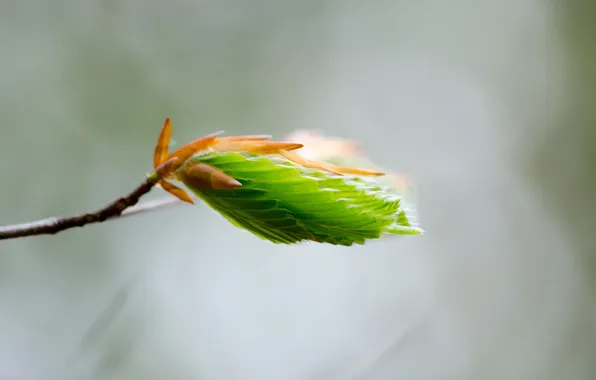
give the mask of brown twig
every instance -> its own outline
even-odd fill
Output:
[[[156,178],[150,177],[146,179],[130,193],[113,201],[102,208],[92,212],[64,217],[53,217],[23,224],[9,225],[0,227],[0,240],[40,235],[53,234],[72,228],[84,226],[88,224],[104,222],[109,219],[136,214],[142,212],[150,211],[165,206],[179,202],[176,198],[149,202],[135,206],[141,197],[149,192],[156,184]]]

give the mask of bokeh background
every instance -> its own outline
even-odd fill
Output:
[[[297,129],[314,129],[359,141],[371,159],[398,172],[410,173],[418,187],[419,216],[426,235],[384,240],[349,249],[322,245],[276,246],[237,229],[204,206],[180,206],[49,236],[0,242],[0,379],[165,379],[270,380],[401,379],[416,380],[593,379],[596,375],[596,201],[596,43],[596,1],[351,1],[67,0],[9,0],[0,2],[0,225],[95,209],[136,186],[150,169],[152,149],[165,116],[173,117],[175,139],[179,144],[222,128],[229,134],[272,134],[278,138]],[[166,196],[156,190],[147,199]]]

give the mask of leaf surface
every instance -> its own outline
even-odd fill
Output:
[[[278,244],[292,244],[304,241],[312,241],[347,246],[364,243],[370,239],[376,239],[388,234],[419,234],[423,231],[413,224],[401,206],[401,198],[399,194],[372,177],[342,176],[302,167],[277,155],[209,152],[192,156],[180,170],[189,165],[204,163],[217,168],[241,183],[242,188],[225,190],[197,189],[185,183],[188,188],[212,208],[238,227],[247,230],[260,237]]]

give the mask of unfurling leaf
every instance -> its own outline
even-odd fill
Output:
[[[288,150],[296,152],[304,145],[292,143],[268,142],[266,137],[250,136],[226,138],[211,135],[183,147],[169,156],[163,154],[163,148],[168,142],[160,141],[155,156],[155,168],[167,161],[171,163],[166,171],[159,171],[160,184],[167,183],[166,178],[180,181],[198,197],[236,226],[277,244],[290,244],[307,241],[349,246],[380,238],[385,235],[408,235],[421,234],[422,230],[412,221],[402,206],[401,196],[395,191],[379,182],[379,172],[349,168],[312,160],[303,160]],[[172,128],[167,121],[163,128]],[[167,131],[161,136],[169,136]]]

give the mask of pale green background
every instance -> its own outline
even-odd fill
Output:
[[[180,207],[44,237],[0,242],[0,379],[100,379],[329,380],[341,379],[474,380],[593,379],[596,375],[596,201],[596,125],[596,2],[580,1],[356,1],[12,0],[0,2],[0,225],[91,210],[132,189],[150,168],[152,150],[165,115],[173,117],[175,140],[181,143],[223,128],[230,134],[270,133],[278,138],[295,129],[312,128],[359,140],[370,157],[384,165],[413,175],[419,187],[420,218],[427,233],[422,237],[403,237],[349,249],[322,245],[276,246],[235,228],[203,205]],[[164,196],[156,190],[148,198]]]

